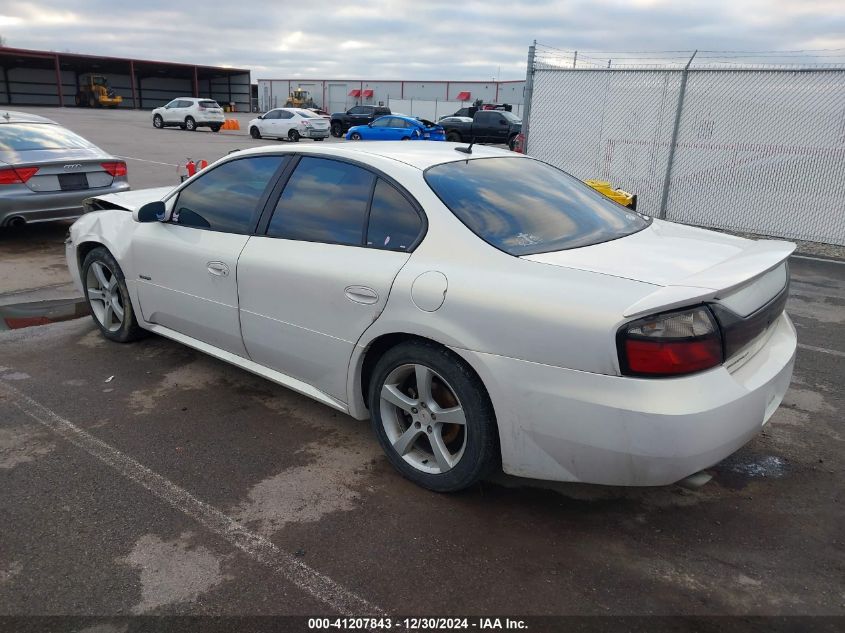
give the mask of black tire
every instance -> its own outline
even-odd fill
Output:
[[[85,107],[86,103],[86,101],[83,93],[81,92],[80,92],[75,95],[75,105],[78,107]]]
[[[439,492],[451,492],[468,488],[500,467],[501,458],[495,413],[483,384],[468,364],[446,348],[427,341],[408,341],[389,350],[380,358],[373,371],[369,389],[368,398],[373,429],[390,463],[406,478],[427,489]],[[382,418],[380,395],[385,382],[391,372],[407,364],[423,365],[442,377],[457,398],[464,413],[466,424],[462,427],[465,437],[463,452],[457,463],[445,472],[429,473],[420,470],[407,461],[396,451],[388,438]]]
[[[339,138],[343,135],[344,131],[342,125],[338,122],[333,122],[331,125],[331,133],[333,137]]]
[[[91,311],[91,316],[105,338],[115,342],[126,343],[139,339],[146,335],[146,331],[139,326],[136,319],[124,275],[118,263],[105,247],[97,247],[90,251],[85,258],[82,267],[82,281],[86,301]],[[117,288],[120,294],[120,299],[124,309],[124,315],[120,328],[115,331],[108,330],[97,317],[92,307],[88,286],[86,282],[90,268],[96,262],[102,263],[117,279]]]
[[[300,138],[300,135],[298,131],[294,129],[290,129],[288,135],[288,139],[293,142],[299,142]]]
[[[155,114],[153,118],[153,126],[158,129],[162,129],[164,126],[163,118],[159,114]]]
[[[100,103],[92,96],[90,96],[88,102],[89,107],[93,108],[98,107],[99,107]]]
[[[212,132],[217,133],[220,131],[221,127],[220,125],[211,125],[210,128]]]
[[[410,137],[404,137],[400,140],[405,141],[411,140],[408,138]]]
[[[516,144],[517,135],[515,134],[508,139],[508,148],[512,151],[514,151]]]
[[[184,123],[185,129],[189,131],[196,131],[197,128],[195,119],[191,116],[187,116]]]
[[[455,132],[449,132],[446,137],[446,140],[450,142],[462,142],[462,140],[459,134]]]
[[[256,126],[252,126],[250,129],[250,136],[254,139],[262,139],[261,134],[259,130]]]
[[[354,133],[350,134],[350,140],[362,140],[360,133],[356,132],[352,132]]]
[[[178,125],[181,130],[185,130],[186,128],[186,127],[185,123],[183,123],[178,124]]]

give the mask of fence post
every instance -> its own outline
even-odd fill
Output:
[[[682,71],[679,93],[669,148],[669,152],[660,203],[657,216],[660,219],[665,219],[667,210],[669,187],[673,166],[676,145],[683,106],[690,65],[698,52],[695,50]]]
[[[528,51],[527,69],[526,80],[524,91],[523,118],[522,130],[523,136],[523,153],[528,154],[529,125],[530,113],[534,79],[534,68],[535,60],[536,40],[534,40]]]

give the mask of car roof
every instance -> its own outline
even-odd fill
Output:
[[[0,124],[13,123],[42,123],[59,125],[55,121],[41,116],[25,112],[8,110],[0,110]]]
[[[467,143],[454,143],[435,141],[410,143],[401,141],[360,141],[356,143],[300,145],[294,148],[287,148],[276,145],[253,148],[237,152],[237,157],[267,153],[292,152],[307,154],[311,153],[342,158],[361,159],[365,156],[372,156],[401,162],[421,170],[438,164],[478,158],[501,157],[511,157],[526,158],[524,155],[499,148],[475,144],[470,155],[456,151],[455,147],[467,147]]]

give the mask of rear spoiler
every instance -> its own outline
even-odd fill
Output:
[[[761,240],[755,242],[742,252],[733,257],[702,271],[695,273],[673,285],[662,287],[631,305],[624,312],[625,317],[634,317],[660,309],[669,309],[686,305],[692,302],[714,299],[750,283],[755,279],[778,266],[792,254],[796,247],[794,243],[776,240]]]

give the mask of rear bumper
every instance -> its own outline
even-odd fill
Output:
[[[22,187],[13,192],[4,192],[0,199],[0,227],[5,226],[12,218],[21,217],[28,223],[44,222],[58,220],[78,218],[84,213],[82,202],[88,197],[128,191],[130,187],[125,178],[118,178],[108,187],[104,187],[77,191],[35,192]]]
[[[692,376],[673,379],[641,379],[593,374],[458,349],[454,350],[474,366],[488,387],[498,419],[504,471],[516,475],[549,480],[574,481],[611,485],[650,486],[671,484],[720,461],[754,438],[780,404],[791,380],[797,340],[794,327],[785,313],[778,320],[767,343],[734,373],[722,367]]]
[[[305,138],[326,138],[330,136],[330,130],[328,129],[324,130],[308,129],[301,132],[300,135]]]

